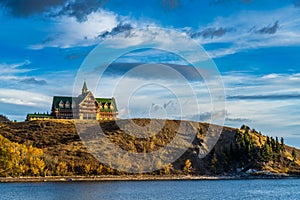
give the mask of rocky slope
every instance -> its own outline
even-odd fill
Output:
[[[0,122],[0,134],[3,136],[0,145],[0,176],[49,175],[98,175],[113,174],[118,175],[127,173],[115,170],[101,163],[91,155],[82,142],[77,132],[74,121],[70,120],[48,120],[50,121],[8,122]],[[149,173],[154,175],[163,174],[184,174],[207,175],[243,175],[251,173],[256,176],[261,173],[265,174],[268,172],[290,174],[296,175],[300,174],[300,163],[297,158],[300,158],[300,150],[285,145],[283,139],[272,138],[265,136],[260,133],[245,126],[239,129],[224,127],[217,143],[210,153],[203,158],[199,158],[199,152],[206,147],[207,132],[209,125],[205,123],[185,122],[193,125],[196,131],[196,136],[186,152],[178,159],[159,170]],[[179,128],[181,122],[176,120],[167,120],[158,133],[146,138],[139,138],[120,129],[118,125],[127,126],[130,120],[120,120],[117,125],[115,121],[105,122],[101,122],[100,125],[107,138],[113,143],[128,152],[138,153],[144,153],[156,151],[168,144],[179,134],[181,138],[186,138],[185,133],[180,133]],[[17,145],[22,145],[27,147],[36,149],[39,153],[38,158],[45,163],[38,166],[29,157],[15,156],[24,154],[25,150],[18,150]],[[134,123],[140,126],[146,126],[150,123],[150,119],[133,119]],[[10,141],[15,151],[10,153],[7,149]],[[93,141],[97,141],[94,136],[85,135]],[[93,127],[91,123],[86,120],[87,127]],[[162,120],[156,120],[155,123],[163,124]],[[20,170],[22,163],[26,169]],[[9,171],[7,168],[8,164],[10,167]],[[134,132],[134,129],[127,129]]]

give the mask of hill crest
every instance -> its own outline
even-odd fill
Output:
[[[180,158],[159,170],[149,173],[154,175],[163,174],[181,174],[204,175],[244,175],[248,173],[255,174],[271,172],[277,174],[290,174],[295,175],[300,174],[300,162],[296,159],[300,157],[300,151],[284,144],[276,139],[265,136],[256,131],[245,126],[240,129],[236,129],[228,127],[224,127],[217,143],[210,153],[203,158],[197,157],[197,152],[204,142],[209,124],[197,122],[199,130],[190,147]],[[101,163],[90,154],[82,143],[78,134],[73,120],[44,120],[46,121],[12,122],[0,123],[0,134],[11,142],[33,147],[42,150],[43,154],[40,159],[45,163],[44,171],[39,172],[39,175],[102,175],[113,174],[118,175],[126,173],[113,169]],[[123,150],[134,152],[149,152],[157,150],[170,142],[176,133],[176,125],[181,121],[175,120],[167,120],[164,129],[154,137],[141,139],[133,137],[120,130],[115,121],[100,122],[100,125],[106,135],[114,144],[119,145]],[[31,175],[32,171],[28,170],[26,172],[14,171],[2,173],[0,168],[0,176]],[[135,123],[142,125],[148,124],[150,119],[134,119]],[[126,123],[126,119],[121,122]],[[8,157],[12,155],[7,154]]]

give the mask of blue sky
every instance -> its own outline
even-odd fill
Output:
[[[192,39],[204,48],[216,65],[223,79],[227,100],[224,112],[226,116],[225,125],[239,127],[243,124],[247,124],[254,128],[272,136],[285,137],[288,144],[300,146],[300,54],[300,0],[205,0],[201,1],[191,0],[160,0],[144,1],[134,0],[130,1],[112,0],[57,0],[49,1],[29,0],[25,3],[21,0],[0,0],[0,70],[0,112],[6,115],[11,119],[24,120],[28,112],[43,112],[50,111],[52,96],[57,95],[72,95],[73,87],[77,72],[87,55],[100,43],[116,34],[140,28],[155,27],[172,29]],[[120,58],[118,62],[160,62],[176,64],[185,64],[185,62],[171,55],[162,52],[146,51],[140,50]],[[106,77],[106,87],[100,91],[98,95],[111,96],[110,86],[117,80],[112,77],[124,71],[117,67],[115,71],[111,70]],[[151,88],[145,88],[136,93],[137,96],[151,96]],[[200,115],[204,118],[209,114],[209,110],[204,109]],[[160,104],[171,105],[166,99],[160,98]],[[154,101],[143,101],[151,106]],[[121,111],[125,105],[120,102]],[[136,109],[137,115],[141,111]]]

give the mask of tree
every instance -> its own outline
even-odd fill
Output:
[[[269,136],[267,136],[266,145],[267,143],[270,147],[271,145],[271,144]]]
[[[285,149],[284,144],[285,146],[284,142],[284,138],[282,136],[281,139],[281,143],[280,147],[281,151],[285,151]]]
[[[45,164],[43,160],[44,159],[43,150],[31,146],[27,146],[24,144],[20,144],[12,142],[0,135],[0,176],[12,176],[35,175],[43,175],[45,170]]]
[[[243,124],[240,129],[242,130],[249,131],[250,131],[250,127]]]
[[[103,169],[103,165],[101,163],[97,168],[96,170],[98,175],[100,175],[102,173]]]
[[[273,153],[272,149],[268,143],[265,143],[262,148],[261,150],[262,152],[261,154],[264,161],[268,161],[272,159],[273,155]]]
[[[231,158],[232,158],[236,159],[236,155],[234,150],[233,147],[232,143],[230,143],[229,156]]]
[[[66,175],[68,171],[68,167],[66,162],[61,162],[57,165],[56,170],[57,175]]]
[[[84,166],[84,170],[86,175],[89,175],[91,171],[91,164],[85,164]]]
[[[295,150],[293,148],[292,153],[293,162],[295,162],[297,158],[297,156]]]
[[[186,160],[183,170],[183,171],[186,175],[191,173],[192,169],[192,164],[190,160],[188,160],[190,159]]]
[[[278,153],[279,153],[281,149],[278,139],[277,135],[276,137],[275,142],[275,152]]]
[[[211,168],[214,172],[215,175],[217,171],[216,169],[217,169],[216,163],[217,165],[218,159],[217,160],[216,155],[214,155],[211,161]]]
[[[199,127],[198,129],[197,136],[198,140],[204,133],[204,131],[202,127]]]
[[[164,168],[164,173],[166,174],[170,174],[171,170],[173,167],[172,163],[167,164]]]
[[[281,145],[284,145],[284,139],[285,138],[281,137]]]

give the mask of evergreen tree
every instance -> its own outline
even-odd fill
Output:
[[[273,157],[273,153],[272,149],[268,143],[265,143],[262,148],[261,151],[262,151],[261,156],[262,154],[263,161],[268,162],[266,161],[270,161]]]
[[[267,143],[270,147],[271,144],[269,136],[267,136],[266,144]]]
[[[292,153],[293,162],[294,161],[296,161],[297,157],[295,150],[293,148]]]
[[[278,153],[280,152],[280,146],[277,135],[276,137],[275,142],[275,152]]]
[[[281,143],[280,147],[281,151],[285,151],[285,149],[284,144],[285,146],[284,142],[284,138],[282,136],[281,139]]]

